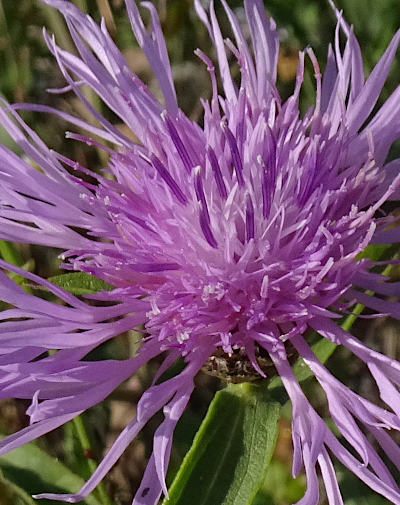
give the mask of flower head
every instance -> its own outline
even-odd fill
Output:
[[[376,213],[384,202],[398,198],[400,160],[385,162],[391,144],[400,136],[400,88],[372,115],[400,40],[399,31],[365,82],[359,45],[352,31],[339,14],[334,49],[330,48],[323,76],[311,48],[300,53],[294,93],[283,102],[275,86],[279,43],[274,21],[266,17],[262,0],[243,0],[251,39],[250,46],[227,2],[222,0],[235,38],[224,42],[212,4],[208,14],[197,0],[194,5],[214,44],[220,85],[214,64],[200,49],[197,53],[211,75],[212,99],[203,101],[204,127],[193,122],[179,109],[166,48],[153,4],[142,3],[150,11],[152,27],[148,34],[134,0],[125,0],[132,29],[153,70],[164,98],[161,104],[130,69],[105,29],[66,0],[45,0],[64,15],[79,55],[68,54],[45,32],[45,39],[68,85],[100,123],[99,129],[67,114],[43,106],[1,103],[0,121],[40,171],[1,145],[0,234],[3,239],[53,246],[62,249],[62,268],[90,273],[110,283],[115,289],[91,297],[106,304],[90,305],[32,274],[2,262],[2,266],[46,287],[66,303],[61,306],[26,293],[2,273],[1,298],[15,307],[1,312],[1,397],[31,398],[30,426],[0,442],[3,453],[64,423],[104,398],[148,359],[167,352],[158,375],[182,355],[187,365],[179,375],[151,386],[139,401],[136,418],[125,428],[89,481],[76,495],[40,495],[77,502],[94,488],[152,415],[163,407],[165,419],[154,435],[154,451],[133,504],[156,504],[164,487],[173,431],[192,392],[194,375],[203,367],[212,371],[217,357],[225,364],[224,374],[239,380],[265,376],[273,366],[281,376],[293,406],[294,475],[305,469],[308,487],[301,505],[318,503],[317,464],[320,468],[331,505],[343,503],[330,459],[332,454],[371,487],[394,503],[400,503],[400,488],[360,427],[364,426],[398,467],[400,451],[386,432],[400,427],[400,364],[365,346],[335,322],[355,301],[399,320],[400,304],[383,300],[381,295],[396,296],[399,286],[371,270],[377,263],[359,256],[369,243],[395,243],[400,237],[394,218]],[[105,141],[107,145],[72,133],[70,137],[100,146],[109,153],[108,176],[99,175],[48,148],[16,113],[18,107],[56,113]],[[379,408],[344,386],[317,360],[306,339],[309,328],[346,347],[367,364],[389,409]],[[340,443],[311,406],[290,368],[292,356],[302,355],[325,391],[333,420],[352,451]],[[146,334],[136,357],[123,361],[85,361],[86,354],[101,343],[142,323]],[[79,86],[87,83],[140,140],[135,144],[90,105]],[[316,102],[302,117],[298,111],[306,56],[315,68]],[[231,76],[230,59],[238,62],[241,72],[239,84]],[[242,365],[239,372],[228,367],[232,355]],[[345,36],[345,50],[340,50],[339,33]],[[49,348],[58,351],[37,360]]]

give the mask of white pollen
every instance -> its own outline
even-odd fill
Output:
[[[221,282],[217,282],[216,284],[208,284],[203,287],[202,300],[205,303],[207,303],[211,297],[214,298],[219,301],[223,298],[226,292],[225,288]]]
[[[146,315],[150,318],[156,316],[161,313],[161,312],[156,303],[154,300],[151,300],[150,302],[152,311],[151,309]]]
[[[266,275],[263,277],[262,286],[261,284],[260,294],[262,298],[266,298],[268,293],[269,279],[268,275]]]
[[[160,315],[160,311],[157,307],[157,309],[154,309],[150,311],[146,312],[146,316],[149,320],[150,319],[158,315],[159,313]]]
[[[178,343],[181,344],[185,341],[189,339],[189,333],[187,331],[183,331],[183,332],[178,333],[176,338],[177,338]]]

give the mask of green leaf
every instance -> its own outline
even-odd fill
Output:
[[[17,266],[21,268],[30,272],[34,270],[35,263],[33,259],[29,259],[25,264],[23,258],[19,250],[16,245],[10,242],[4,240],[0,240],[0,257],[9,263]],[[9,271],[7,274],[12,280],[23,288],[27,293],[31,293],[30,287],[26,283],[26,279],[22,276],[16,273]]]
[[[392,249],[392,244],[368,244],[365,248],[361,253],[359,253],[356,259],[359,260],[364,258],[368,258],[373,261],[377,261],[381,259],[386,253]]]
[[[268,468],[265,480],[256,497],[252,505],[271,505],[295,503],[303,497],[306,487],[305,483],[306,481],[305,477],[302,473],[294,479],[291,473],[290,465],[281,461],[274,457]]]
[[[34,500],[28,493],[18,486],[12,482],[4,478],[1,472],[0,474],[0,505],[37,505],[37,501]]]
[[[245,383],[230,386],[216,394],[210,405],[208,412],[194,440],[191,448],[187,454],[169,491],[169,498],[164,500],[163,505],[246,505],[251,503],[262,483],[276,443],[280,410],[279,404],[271,399],[265,386]]]
[[[3,259],[9,263],[19,266],[22,266],[24,262],[22,257],[19,251],[16,246],[12,243],[4,240],[0,240],[0,254]]]
[[[26,494],[30,495],[44,492],[59,493],[74,493],[84,484],[84,480],[72,472],[55,458],[51,456],[31,442],[10,452],[0,456],[0,468],[6,480],[13,484],[14,491],[19,488],[21,489],[20,495]],[[95,497],[94,495],[90,495],[81,503],[87,505],[103,505]],[[50,505],[56,502],[45,500],[34,500],[35,505],[44,504]],[[27,505],[32,503],[27,501]]]
[[[75,295],[92,294],[101,291],[114,289],[113,286],[102,280],[89,274],[82,272],[73,272],[50,277],[48,280],[58,286]]]

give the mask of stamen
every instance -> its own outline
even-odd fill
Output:
[[[322,77],[319,65],[314,53],[311,48],[307,48],[307,53],[312,63],[314,71],[314,75],[316,80],[316,103],[314,111],[314,117],[316,117],[320,114],[321,104],[322,81]]]
[[[246,202],[246,240],[249,241],[254,238],[255,234],[254,217],[254,209],[252,201],[250,195],[247,195]]]
[[[210,76],[212,87],[212,100],[211,98],[213,114],[218,114],[218,93],[217,82],[215,74],[215,69],[213,64],[211,60],[204,52],[197,48],[194,52],[196,56],[198,56],[207,66],[207,70]]]
[[[206,215],[208,222],[210,222],[209,213],[204,191],[202,178],[201,173],[201,165],[200,167],[199,165],[195,167],[195,178],[194,183],[196,195],[198,200],[201,204],[204,211]]]
[[[207,155],[212,169],[219,193],[222,199],[226,199],[228,195],[227,190],[225,185],[220,167],[214,151],[209,145],[207,148]]]
[[[203,184],[203,180],[201,176],[201,167],[199,164],[195,169],[195,173],[194,186],[196,193],[197,199],[200,203],[200,225],[204,236],[207,241],[211,247],[217,248],[218,246],[217,242],[211,230],[210,222],[210,215],[208,212],[207,201],[204,192]]]
[[[146,273],[159,272],[169,271],[174,270],[180,270],[180,265],[176,263],[164,263],[158,262],[160,263],[154,262],[156,263],[130,263],[126,265],[130,269],[136,272]]]
[[[210,224],[203,208],[200,212],[199,219],[200,225],[204,236],[207,241],[211,247],[216,248],[218,248],[218,245],[213,234],[210,225]]]
[[[304,51],[300,51],[299,54],[298,64],[296,76],[296,82],[294,91],[293,96],[294,99],[297,103],[304,78]]]
[[[308,151],[303,163],[303,179],[301,183],[300,193],[298,197],[299,205],[303,206],[307,200],[310,195],[315,183],[317,163],[317,143],[318,139],[315,139],[311,144]]]
[[[186,206],[187,203],[187,199],[176,182],[170,174],[162,162],[153,154],[150,157],[150,159],[152,164],[164,181],[169,187],[179,202]]]
[[[277,145],[275,136],[268,124],[266,122],[265,127],[265,147],[267,155],[266,158],[266,165],[270,171],[275,185],[276,171],[276,153]]]
[[[272,202],[272,187],[270,178],[266,169],[264,161],[261,155],[257,155],[257,161],[262,168],[263,172],[262,181],[262,188],[263,210],[263,216],[265,219],[269,216],[271,208]]]
[[[242,161],[239,152],[236,140],[232,132],[225,121],[221,122],[221,126],[225,134],[230,148],[232,159],[236,174],[239,186],[244,186],[243,169]]]
[[[245,143],[245,122],[247,105],[246,92],[242,86],[239,91],[237,106],[237,114],[236,137],[237,141],[235,143],[240,145],[240,150],[238,150],[242,156],[243,154],[243,147]]]
[[[269,282],[269,278],[268,275],[264,275],[263,280],[261,285],[260,294],[261,298],[265,299],[268,295]]]
[[[66,93],[70,91],[73,91],[73,86],[69,85],[59,88],[47,88],[46,91],[47,92],[51,94],[61,94]],[[80,86],[86,84],[86,82],[84,80],[74,81],[74,86]]]
[[[86,145],[95,147],[108,153],[112,155],[115,154],[115,150],[114,150],[102,143],[90,138],[83,135],[82,135],[67,131],[64,136],[68,139],[71,139],[79,141],[84,142]]]
[[[161,115],[161,116],[167,127],[168,132],[176,148],[181,159],[188,174],[190,174],[194,165],[173,123],[165,110]]]

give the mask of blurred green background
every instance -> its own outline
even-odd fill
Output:
[[[53,459],[46,459],[41,450],[65,463],[72,472],[69,481],[61,486],[71,491],[79,487],[79,476],[85,478],[118,433],[133,416],[135,403],[143,390],[150,384],[157,361],[141,369],[139,373],[115,392],[106,403],[90,410],[84,418],[93,453],[83,453],[78,425],[71,424],[10,458],[0,458],[0,505],[33,504],[29,493],[55,489],[58,476],[66,474],[66,470]],[[0,92],[11,102],[25,101],[50,105],[83,117],[88,121],[93,121],[72,93],[54,95],[46,92],[47,88],[63,87],[64,82],[42,39],[42,26],[55,34],[60,45],[74,52],[72,42],[61,18],[56,11],[36,0],[0,0]],[[193,51],[198,47],[213,54],[206,31],[195,15],[192,0],[157,0],[156,4],[161,16],[181,107],[192,119],[201,120],[199,97],[209,97],[210,90],[207,73],[202,63],[194,56]],[[265,3],[267,11],[274,17],[280,30],[279,88],[283,96],[289,96],[296,70],[298,51],[309,45],[314,49],[323,69],[329,42],[333,40],[335,17],[326,0],[270,0]],[[336,3],[344,12],[345,19],[353,25],[363,53],[366,75],[371,69],[400,25],[400,8],[398,0],[341,0]],[[109,497],[109,504],[128,505],[139,482],[152,446],[152,434],[159,421],[159,417],[149,424],[106,479],[103,489],[85,502],[90,505],[105,504],[104,493]],[[290,476],[291,452],[290,425],[290,409],[286,408],[281,424],[279,442],[265,483],[253,505],[286,505],[300,498],[304,490],[304,478],[293,480]],[[76,4],[98,20],[103,16],[110,32],[134,71],[155,91],[156,87],[144,57],[136,45],[130,30],[123,0],[75,0]],[[50,114],[23,113],[24,118],[51,147],[95,170],[107,163],[103,154],[80,143],[65,139],[64,132],[71,127]],[[197,390],[176,432],[170,475],[172,477],[185,453],[214,393],[221,385],[217,380],[200,375]],[[355,331],[363,335],[366,341],[394,357],[400,358],[399,328],[390,321],[358,321]],[[329,362],[330,368],[355,389],[376,400],[376,395],[362,367],[344,351],[338,351]],[[18,245],[16,249],[21,262],[45,278],[57,272],[58,260],[54,251],[34,246]],[[338,471],[346,505],[382,505],[388,502],[373,494],[338,466]],[[0,431],[10,433],[26,425],[25,411],[28,402],[6,401],[0,402]],[[123,359],[132,353],[132,335],[122,337],[100,348],[98,357]],[[385,99],[400,81],[400,57],[395,62],[381,99]],[[311,67],[304,85],[302,103],[311,105],[314,95],[314,84]],[[323,395],[311,380],[307,386],[320,412],[327,415]],[[85,94],[104,115],[110,114],[93,93],[87,88]],[[228,1],[243,23],[245,18],[241,0]],[[218,0],[216,7],[226,35],[230,34],[229,27]],[[0,141],[15,149],[5,132],[0,129]],[[118,126],[129,136],[123,124]]]

